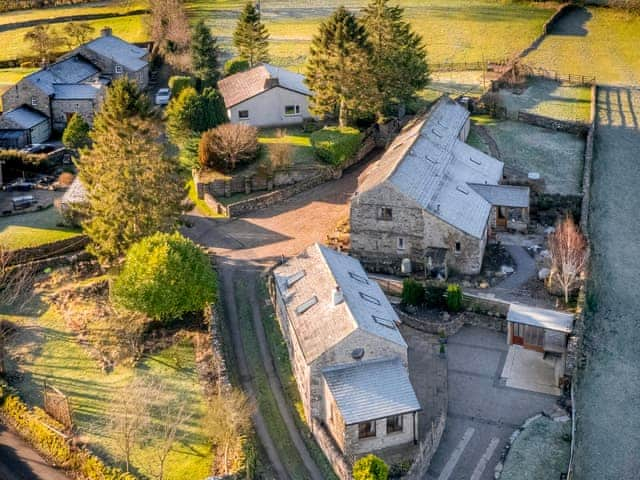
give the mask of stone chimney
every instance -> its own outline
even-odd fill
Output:
[[[112,36],[112,28],[110,27],[104,27],[100,32],[101,37],[108,37]]]
[[[343,302],[344,300],[343,292],[341,291],[340,287],[336,285],[332,292],[332,301],[334,306],[336,306]]]

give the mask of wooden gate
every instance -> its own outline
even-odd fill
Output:
[[[58,389],[51,385],[48,385],[45,381],[44,386],[44,409],[49,415],[69,429],[73,426],[71,409],[69,401],[66,395]]]

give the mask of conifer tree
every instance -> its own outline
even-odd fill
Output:
[[[201,84],[201,87],[214,86],[219,78],[218,63],[219,48],[216,39],[212,36],[209,28],[205,25],[204,20],[200,20],[194,27],[191,43],[192,69],[194,74]]]
[[[68,148],[76,150],[85,147],[89,144],[89,135],[90,127],[80,114],[77,113],[73,114],[66,127],[63,133],[62,140],[63,144]]]
[[[238,52],[239,56],[245,58],[249,63],[250,68],[261,62],[266,62],[269,60],[268,47],[269,34],[265,26],[261,21],[260,13],[250,0],[246,4],[239,18],[237,26],[233,36],[233,42]]]
[[[372,47],[372,64],[375,70],[376,85],[385,106],[404,103],[412,98],[416,92],[427,85],[429,78],[425,47],[421,36],[412,31],[410,24],[403,19],[404,11],[400,6],[389,6],[389,0],[373,0],[363,11],[362,23],[366,28]]]
[[[353,14],[347,11],[344,7],[340,7],[332,16],[320,25],[319,33],[313,37],[306,69],[306,83],[313,92],[312,103],[312,111],[318,115],[337,114],[341,128],[357,118],[376,112],[379,107],[380,99],[377,93],[374,72],[371,65],[372,47],[365,29],[357,20]]]
[[[102,264],[109,264],[123,254],[131,244],[157,231],[174,231],[180,211],[180,203],[184,195],[183,183],[180,178],[177,163],[167,156],[161,137],[159,122],[153,115],[148,98],[139,91],[135,83],[125,77],[115,81],[108,91],[100,112],[96,115],[91,133],[92,147],[82,152],[78,167],[78,174],[87,192],[87,203],[83,210],[85,217],[83,224],[84,230],[90,239],[88,249]]]

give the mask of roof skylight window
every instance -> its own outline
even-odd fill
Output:
[[[362,292],[359,292],[361,298],[369,302],[379,306],[382,303],[378,299],[374,297],[369,295]]]
[[[295,311],[297,315],[301,315],[304,313],[317,303],[318,301],[317,297],[314,295],[313,297],[299,305],[300,306],[296,307]]]

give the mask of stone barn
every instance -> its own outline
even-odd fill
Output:
[[[505,219],[517,214],[520,219],[528,220],[529,187],[501,185],[503,174],[503,163],[465,143],[470,127],[469,111],[446,96],[440,98],[425,117],[406,127],[372,168],[351,201],[351,254],[362,262],[368,270],[390,273],[413,273],[427,277],[439,274],[446,276],[447,270],[453,268],[464,274],[477,274],[481,269],[485,247],[494,230],[507,225]]]

